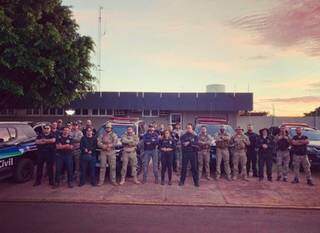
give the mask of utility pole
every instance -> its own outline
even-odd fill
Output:
[[[274,126],[275,116],[275,106],[276,105],[272,104],[272,126]]]
[[[102,13],[103,7],[101,6],[99,6],[98,27],[98,39],[97,43],[98,47],[97,60],[97,66],[98,86],[98,90],[100,94],[100,97],[102,97],[101,86],[101,70],[102,72],[101,65],[101,40],[102,36],[101,29]]]

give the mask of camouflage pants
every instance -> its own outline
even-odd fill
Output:
[[[99,184],[103,184],[105,179],[106,167],[107,162],[109,166],[109,172],[110,181],[114,183],[115,181],[116,183],[116,155],[115,151],[108,152],[106,151],[101,151],[100,156],[100,169]]]
[[[303,168],[303,169],[306,175],[307,180],[308,179],[312,179],[311,176],[310,163],[307,155],[293,155],[293,159],[294,173],[296,178],[299,178],[300,168],[301,163]]]
[[[289,170],[290,154],[288,150],[284,151],[279,151],[281,150],[277,151],[277,156],[276,160],[277,164],[277,171],[278,177],[281,176],[283,176],[283,178],[287,178],[288,176]]]
[[[180,146],[177,146],[176,151],[176,158],[177,168],[178,172],[181,172],[182,164],[182,151]]]
[[[80,153],[81,155],[80,149],[76,149],[73,151],[74,161],[74,172],[77,174],[81,173],[80,172]]]
[[[202,177],[203,165],[205,166],[206,176],[206,177],[210,177],[210,151],[208,150],[202,150],[198,152],[198,168],[199,180]]]
[[[246,167],[247,159],[246,152],[242,151],[235,151],[233,155],[233,177],[236,178],[238,177],[239,171],[239,162],[240,164],[241,169],[240,171],[240,175],[242,178],[246,178]]]
[[[221,174],[221,163],[223,159],[225,174],[226,172],[227,177],[230,178],[231,171],[230,168],[230,158],[229,149],[227,148],[224,149],[218,148],[216,150],[216,177],[219,178]]]
[[[121,178],[124,179],[125,179],[127,172],[127,167],[129,163],[131,167],[131,174],[135,180],[137,177],[137,156],[136,152],[126,152],[124,151],[122,155],[122,161]]]

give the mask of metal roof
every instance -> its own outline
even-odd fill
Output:
[[[71,103],[70,107],[75,108],[87,108],[91,109],[96,108],[124,109],[129,110],[134,110],[153,109],[158,110],[181,111],[228,111],[232,112],[237,111],[251,111],[253,108],[253,93],[177,93],[143,92],[102,92],[100,96],[99,91],[94,93],[89,93],[85,98],[74,101]]]

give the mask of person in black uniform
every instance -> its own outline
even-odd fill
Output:
[[[172,125],[170,125],[169,124],[168,129],[171,135],[171,137],[175,142],[176,146],[177,144],[177,143],[179,140],[179,136],[174,130]],[[176,159],[177,161],[176,151],[174,151],[173,154],[173,161],[172,159],[173,165],[173,171],[177,172],[177,163]]]
[[[89,126],[86,131],[86,135],[81,138],[80,145],[80,149],[81,153],[80,158],[80,181],[79,186],[83,186],[85,184],[85,180],[87,169],[89,165],[91,182],[92,186],[96,186],[95,168],[96,160],[97,139],[93,134],[93,129]]]
[[[272,182],[272,169],[273,157],[274,142],[273,137],[269,134],[269,130],[266,128],[259,130],[260,136],[258,142],[259,163],[259,179],[261,182],[264,178],[264,165],[266,164],[267,175],[268,181]]]
[[[190,160],[191,166],[191,168],[194,184],[197,187],[199,187],[199,181],[197,163],[198,140],[198,138],[193,129],[193,125],[190,123],[188,123],[186,129],[186,133],[182,135],[180,139],[182,147],[182,170],[180,179],[179,186],[183,186],[185,181],[186,177],[188,163]]]
[[[86,124],[84,128],[82,129],[83,135],[86,135],[86,132],[87,128],[90,128],[88,127],[92,128],[93,134],[93,136],[96,136],[96,132],[97,133],[95,128],[94,128],[91,120],[89,118],[86,122]]]
[[[171,137],[170,132],[169,130],[165,130],[163,138],[161,139],[159,143],[159,147],[161,154],[161,185],[165,185],[165,175],[167,168],[168,170],[168,185],[172,185],[172,168],[174,155],[176,144],[175,140]]]
[[[246,146],[247,150],[246,155],[247,153],[247,162],[246,167],[247,171],[247,175],[249,178],[249,174],[252,166],[253,177],[258,177],[257,166],[257,144],[259,137],[260,136],[253,131],[253,127],[250,123],[247,127],[247,132],[244,134],[249,138],[250,142],[250,146]]]
[[[70,130],[68,127],[64,127],[63,132],[57,139],[56,142],[57,155],[56,166],[56,182],[55,187],[59,187],[60,183],[60,179],[62,172],[62,168],[64,165],[67,171],[68,182],[68,186],[69,188],[73,188],[73,177],[72,179],[73,171],[73,153],[72,155],[73,147],[73,143],[72,138],[70,135]]]
[[[46,164],[49,180],[49,184],[53,186],[54,185],[53,172],[53,167],[55,159],[55,144],[56,140],[55,135],[51,132],[51,128],[50,125],[45,125],[43,128],[43,132],[42,132],[37,136],[36,143],[38,147],[37,164],[37,169],[36,180],[33,186],[37,186],[41,184],[41,182],[43,174],[43,166],[45,162]]]

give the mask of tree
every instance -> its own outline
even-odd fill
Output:
[[[96,79],[91,75],[90,70],[93,66],[90,60],[90,55],[93,50],[94,44],[92,39],[87,36],[82,36],[77,32],[78,26],[73,18],[71,9],[67,6],[63,6],[60,0],[0,0],[0,106],[29,106],[60,107],[67,105],[73,100],[82,96],[93,89],[93,81]]]
[[[315,110],[308,113],[304,113],[305,116],[320,116],[320,107],[316,108]]]

